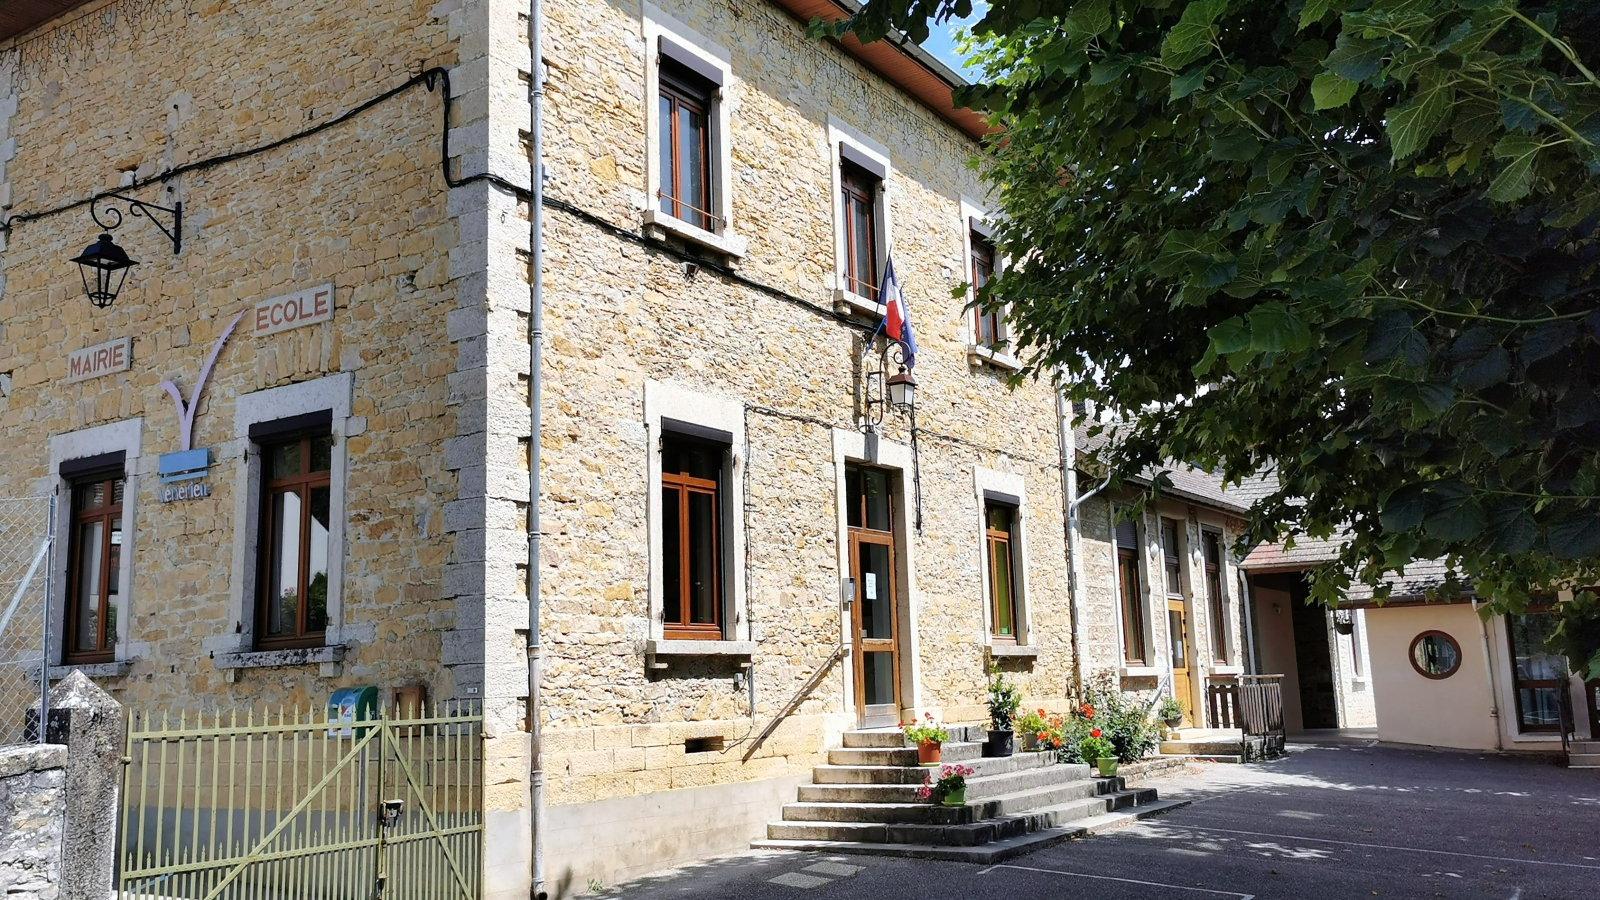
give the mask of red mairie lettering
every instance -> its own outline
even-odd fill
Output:
[[[255,334],[266,335],[293,328],[310,325],[330,320],[333,312],[333,285],[329,284],[291,294],[273,298],[262,302],[255,307]]]
[[[110,342],[78,350],[69,354],[65,382],[70,383],[128,370],[131,366],[131,338],[121,338]]]

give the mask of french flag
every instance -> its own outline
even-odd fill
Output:
[[[908,370],[914,366],[917,349],[906,301],[895,273],[892,258],[887,263],[880,293],[881,300],[885,306],[885,316],[879,327],[889,337],[902,345],[905,364]]]

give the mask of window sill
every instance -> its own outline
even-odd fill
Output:
[[[1515,744],[1559,744],[1561,739],[1559,733],[1551,732],[1549,733],[1524,733],[1513,735],[1511,739]]]
[[[668,658],[741,658],[748,660],[755,652],[756,644],[752,641],[702,640],[649,640],[646,645],[647,664],[649,668],[662,669],[669,667]],[[747,660],[741,666],[750,665]]]
[[[67,677],[74,671],[80,671],[86,676],[92,679],[124,677],[130,673],[133,660],[119,660],[110,662],[54,665],[49,668],[49,678],[54,681]],[[35,668],[29,672],[30,680],[37,682],[39,671]]]
[[[732,233],[722,234],[707,231],[675,217],[655,209],[649,209],[644,211],[644,229],[646,234],[656,240],[663,240],[669,235],[716,252],[732,259],[743,258],[748,248],[748,240]]]
[[[1000,658],[1033,659],[1038,657],[1039,651],[1037,646],[1002,643],[996,643],[989,646],[988,650],[991,657]]]
[[[970,365],[988,365],[1004,370],[1013,372],[1020,371],[1023,367],[1022,362],[1012,355],[1004,351],[979,345],[969,344],[967,348],[968,360]]]
[[[833,302],[834,308],[837,313],[875,319],[883,318],[886,314],[886,308],[881,304],[853,292],[837,288],[833,291]]]
[[[213,654],[213,662],[218,669],[229,670],[335,664],[342,662],[346,649],[342,644],[318,647],[276,650],[228,652]]]
[[[1244,674],[1244,667],[1239,665],[1215,665],[1210,668],[1210,674],[1222,676],[1232,676]]]
[[[1162,670],[1158,667],[1154,666],[1131,666],[1123,665],[1120,670],[1121,677],[1126,678],[1158,677],[1163,674]]]

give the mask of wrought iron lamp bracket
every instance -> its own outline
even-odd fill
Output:
[[[863,374],[864,409],[861,428],[863,432],[874,432],[882,423],[887,409],[892,405],[888,399],[887,385],[891,365],[903,368],[905,363],[904,348],[901,342],[885,338],[879,354],[877,369],[867,369]],[[870,356],[874,345],[869,343],[865,356]]]
[[[100,204],[107,201],[114,201],[126,204],[129,214],[149,219],[172,243],[174,255],[181,251],[182,231],[182,201],[175,202],[172,208],[145,202],[113,192],[98,195],[91,200],[90,209],[92,220],[108,233],[123,225],[123,212],[112,205],[102,210]],[[171,216],[172,224],[170,230],[157,216]],[[106,217],[102,219],[102,211]]]

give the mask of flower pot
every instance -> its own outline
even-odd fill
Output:
[[[1026,752],[1033,752],[1045,749],[1039,745],[1037,734],[1029,733],[1022,735],[1022,749]]]
[[[924,741],[917,745],[918,764],[922,766],[935,766],[941,762],[942,744],[936,741]]]
[[[1096,760],[1095,764],[1099,772],[1102,777],[1111,777],[1117,774],[1119,766],[1119,762],[1117,758],[1113,757],[1103,757]]]
[[[1014,753],[1014,733],[1009,730],[989,730],[983,748],[982,755],[988,758],[1009,757]]]
[[[1164,724],[1170,729],[1175,730],[1181,725],[1181,717],[1172,717],[1164,720]]]
[[[964,785],[962,788],[946,793],[941,800],[942,806],[953,807],[965,805],[965,796],[966,788]]]

